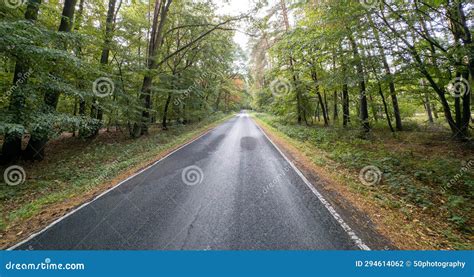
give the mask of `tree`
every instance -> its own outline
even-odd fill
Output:
[[[42,160],[44,157],[44,148],[48,140],[48,134],[42,130],[38,132],[32,132],[31,137],[28,142],[27,146],[23,154],[24,158],[28,160]],[[73,26],[75,9],[76,3],[77,0],[65,0],[58,32],[62,32],[66,33],[71,32]],[[53,90],[47,90],[44,96],[45,112],[54,112],[57,108],[59,97],[59,91]],[[66,48],[65,44],[63,47]]]
[[[18,124],[7,129],[2,148],[1,163],[9,163],[18,160],[21,156],[21,151],[22,139],[24,132],[24,128],[17,126],[24,124],[25,118],[25,109],[26,93],[22,90],[21,86],[27,83],[29,76],[28,72],[30,71],[29,61],[24,56],[17,56],[14,72],[12,86],[17,87],[11,93],[9,101],[9,114],[12,115],[11,124]],[[41,4],[41,0],[29,0],[24,17],[31,25],[37,20],[39,8]]]

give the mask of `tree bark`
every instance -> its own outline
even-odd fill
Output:
[[[456,47],[462,47],[466,49],[468,60],[466,68],[457,69],[456,77],[461,77],[465,80],[469,80],[469,74],[473,80],[474,78],[474,46],[470,30],[467,25],[465,15],[463,10],[462,1],[448,1],[448,6],[447,11],[451,26],[450,29],[454,37],[454,43]],[[471,98],[470,93],[473,93],[467,91],[465,94],[455,98],[455,109],[456,129],[455,137],[462,140],[468,139],[469,135],[469,127],[471,115],[471,111],[470,102]],[[458,62],[462,64],[462,61]]]
[[[158,50],[162,47],[164,27],[172,0],[156,0],[155,3],[153,21],[148,50],[147,67],[149,71],[154,69],[157,65],[157,58]],[[143,108],[140,125],[139,124],[140,131],[140,135],[148,134],[148,127],[150,120],[151,98],[153,78],[150,72],[147,72],[143,80],[140,98]]]
[[[323,97],[326,109],[326,120],[328,123],[328,125],[330,121],[329,112],[329,107],[327,97],[326,90],[323,90]]]
[[[34,133],[32,133],[31,137],[25,150],[23,154],[24,158],[28,160],[44,160],[44,148],[48,140],[48,137],[41,137]],[[59,32],[70,32],[73,26],[75,8],[77,0],[65,0],[60,25],[58,29]],[[59,91],[46,91],[44,98],[46,112],[53,112],[56,110],[59,98]]]
[[[425,107],[428,117],[428,119],[430,123],[434,123],[433,115],[432,113],[431,104],[428,93],[425,92],[425,99],[424,103]]]
[[[348,86],[345,82],[343,85],[342,93],[342,97],[343,115],[343,126],[346,127],[350,121],[349,96],[348,90]]]
[[[167,116],[170,102],[172,97],[171,93],[168,93],[168,94],[164,108],[162,122],[162,128],[163,130],[167,130]]]
[[[12,87],[16,87],[11,93],[9,100],[9,111],[13,116],[13,123],[18,124],[24,124],[24,116],[26,101],[26,95],[22,92],[21,87],[27,83],[30,69],[28,61],[22,58],[18,57],[16,62],[13,79],[13,83]],[[21,157],[22,149],[21,149],[23,133],[6,131],[2,148],[0,163],[5,164],[16,161]],[[24,18],[33,23],[37,20],[40,4],[41,6],[41,0],[29,0],[27,6]]]
[[[292,74],[294,88],[296,93],[297,116],[297,120],[298,124],[301,124],[303,119],[302,100],[301,92],[300,91],[297,85],[298,78],[297,77],[294,68],[294,60],[292,55],[290,52],[289,60],[290,70]],[[282,11],[285,26],[285,30],[287,34],[288,33],[290,29],[287,6],[286,5],[285,0],[280,0],[280,4]],[[306,124],[307,124],[306,117],[304,115]]]
[[[70,32],[73,26],[75,8],[77,0],[65,0],[61,18],[60,25],[57,32],[66,32],[66,33]],[[47,107],[52,111],[56,110],[59,98],[59,92],[55,91],[47,91],[45,94],[44,101]],[[66,49],[65,45],[63,49]]]
[[[116,11],[116,0],[109,0],[108,9],[106,17],[105,26],[105,31],[104,42],[101,54],[100,63],[101,65],[105,66],[109,64],[110,45],[112,41],[113,37],[114,27],[115,29],[114,23]],[[92,101],[91,110],[91,117],[96,119],[102,122],[103,116],[103,111],[98,100],[95,96]],[[91,137],[95,137],[99,133],[102,123],[96,129],[91,132]]]
[[[351,44],[354,57],[356,61],[356,65],[357,71],[359,78],[359,86],[360,92],[359,96],[360,104],[359,116],[362,126],[364,132],[370,132],[370,128],[368,112],[368,106],[366,94],[366,88],[363,67],[357,44],[350,33],[348,37]]]
[[[167,130],[167,118],[170,102],[171,104],[172,97],[172,93],[168,91],[168,95],[165,104],[163,113],[162,124],[162,128],[163,130]],[[175,78],[177,78],[176,74],[177,73],[173,71],[172,75],[172,79],[171,90],[174,91],[175,87]],[[176,70],[176,67],[173,69]]]
[[[378,90],[380,97],[381,95],[383,106],[384,106],[384,110],[386,117],[388,125],[392,133],[395,132],[394,128],[393,128],[390,116],[387,105],[385,97],[383,93],[382,88],[380,81],[378,81]]]
[[[319,89],[318,76],[315,68],[312,68],[311,71],[311,75],[313,80],[315,84],[315,91],[317,95],[318,99],[318,102],[321,107],[324,121],[324,126],[328,126],[329,124],[328,119],[326,106],[325,104],[322,96]],[[319,120],[319,116],[318,114],[318,118]]]
[[[380,10],[381,17],[386,27],[388,27],[394,35],[398,37],[405,45],[408,49],[410,54],[418,67],[421,74],[426,77],[432,88],[434,89],[438,96],[443,109],[444,114],[453,135],[458,135],[458,133],[455,122],[452,116],[451,110],[448,102],[446,98],[446,92],[444,88],[438,85],[431,74],[427,69],[423,62],[421,57],[417,50],[407,39],[400,35],[398,31],[388,22],[384,14],[383,10]]]
[[[86,0],[80,0],[77,15],[74,31],[78,32],[82,26],[83,15],[84,7],[84,1]],[[79,100],[79,115],[84,117],[85,113],[86,103],[84,97],[80,95]],[[79,44],[76,49],[76,54],[80,59],[82,56],[82,48],[80,44]],[[81,82],[82,81],[79,81],[78,86],[80,89],[84,89],[84,87]]]
[[[109,0],[107,16],[106,15],[105,29],[105,33],[104,44],[101,55],[100,63],[104,65],[108,64],[109,59],[110,47],[113,38],[114,22],[114,18],[116,6],[116,0]]]
[[[390,97],[391,97],[394,114],[396,126],[396,131],[402,131],[403,129],[400,112],[397,95],[394,82],[392,73],[388,63],[384,48],[381,42],[380,35],[378,31],[375,27],[371,17],[369,16],[368,18],[372,28],[377,45],[379,49],[385,73],[389,82]]]
[[[343,77],[342,92],[342,102],[343,122],[343,127],[347,127],[347,126],[350,121],[350,108],[348,87],[347,80],[347,69],[346,65],[343,60],[341,60]],[[340,51],[341,50],[343,48],[339,47]]]

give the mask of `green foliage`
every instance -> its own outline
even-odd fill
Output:
[[[240,109],[242,86],[237,84],[236,80],[244,80],[234,70],[234,61],[239,54],[239,50],[232,40],[231,22],[203,36],[213,25],[227,18],[216,15],[216,7],[209,2],[197,3],[176,0],[172,3],[164,28],[163,44],[154,57],[150,57],[146,50],[149,45],[148,36],[152,27],[149,12],[149,5],[138,0],[115,7],[115,17],[109,41],[105,37],[105,21],[109,6],[105,1],[92,0],[87,2],[77,1],[72,32],[57,32],[63,6],[58,1],[48,2],[41,1],[36,21],[24,19],[28,1],[16,9],[2,6],[1,11],[5,16],[0,23],[0,121],[0,134],[8,138],[27,135],[46,141],[59,135],[63,132],[78,132],[81,138],[92,138],[101,128],[115,126],[131,127],[160,122],[166,118],[166,122],[192,122],[202,120],[216,112]],[[152,78],[150,108],[143,103],[144,76]],[[105,50],[110,56],[105,63],[100,59]],[[151,58],[160,65],[155,68],[149,66]],[[106,85],[100,87],[97,82],[106,78]],[[150,114],[145,120],[144,113]],[[15,77],[15,69],[20,73]]]
[[[468,62],[474,58],[469,45],[459,38],[472,27],[472,22],[463,21],[461,13],[468,14],[472,4],[462,3],[457,7],[457,2],[432,1],[428,3],[412,1],[392,1],[364,3],[357,1],[325,1],[316,3],[300,3],[286,7],[296,14],[295,24],[288,26],[279,19],[285,11],[278,0],[271,8],[269,13],[256,24],[255,31],[259,37],[253,41],[252,56],[252,87],[255,109],[281,116],[287,122],[294,122],[302,114],[307,125],[321,120],[325,108],[330,118],[335,115],[335,105],[338,110],[338,120],[331,119],[327,124],[337,125],[341,123],[343,97],[342,92],[346,84],[348,95],[349,115],[353,125],[360,125],[361,95],[362,91],[361,82],[365,82],[363,92],[368,102],[369,123],[376,127],[386,125],[389,118],[393,126],[398,113],[403,121],[397,129],[403,129],[405,124],[409,127],[411,119],[422,117],[424,122],[428,122],[428,115],[424,115],[427,102],[431,107],[431,112],[438,116],[435,120],[444,127],[449,127],[453,135],[458,135],[459,126],[464,125],[463,137],[469,137],[469,117],[461,115],[463,108],[455,109],[455,100],[446,88],[449,82],[463,72],[472,88],[473,78]],[[274,98],[268,90],[274,80],[283,79],[293,86],[291,92]],[[453,24],[465,30],[457,33],[451,28]],[[363,72],[358,72],[360,64]],[[322,95],[323,100],[318,97],[318,93]],[[458,127],[452,127],[455,121]]]
[[[87,119],[82,121],[79,127],[79,133],[82,138],[88,138],[92,137],[97,134],[98,130],[102,127],[102,123],[100,120],[94,119]]]
[[[358,139],[350,132],[342,131],[336,128],[314,128],[285,123],[276,117],[263,114],[256,114],[260,119],[289,137],[301,142],[308,142],[327,153],[327,158],[357,172],[365,165],[377,166],[383,173],[382,183],[374,189],[391,195],[400,199],[401,203],[405,203],[437,213],[437,209],[448,211],[442,214],[459,229],[467,233],[472,232],[467,219],[472,210],[472,201],[473,197],[472,186],[474,175],[471,171],[462,171],[459,157],[442,155],[427,155],[421,152],[414,152],[407,150],[403,147],[392,149],[388,146],[376,142],[388,140],[382,133],[376,135],[373,141]],[[458,181],[455,186],[448,186],[449,182],[454,179]],[[403,144],[404,138],[397,139],[395,145]],[[406,135],[414,140],[415,134]]]
[[[23,186],[8,186],[0,182],[0,203],[16,203],[7,210],[0,210],[0,232],[6,229],[10,224],[27,219],[37,214],[50,204],[59,203],[75,196],[79,196],[113,179],[118,175],[138,166],[143,166],[144,162],[153,161],[157,155],[168,149],[171,149],[183,143],[204,130],[215,122],[227,118],[222,112],[209,117],[197,124],[185,126],[171,126],[167,133],[157,129],[152,129],[149,136],[133,140],[128,139],[124,134],[117,136],[112,140],[102,140],[94,141],[78,139],[58,144],[65,149],[55,151],[49,162],[35,165],[26,163],[21,165],[28,171],[28,178]]]

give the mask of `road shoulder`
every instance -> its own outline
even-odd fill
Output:
[[[305,153],[296,147],[297,143],[279,132],[264,122],[253,116],[252,118],[263,131],[294,164],[336,210],[346,222],[372,250],[380,250],[397,249],[398,247],[394,245],[388,237],[386,232],[378,226],[380,223],[373,219],[373,215],[378,213],[377,208],[372,207],[368,200],[352,192],[330,172],[321,167],[317,166],[308,155],[313,153]]]
[[[80,208],[84,205],[110,191],[127,179],[132,177],[147,169],[158,161],[166,157],[171,153],[192,142],[208,133],[225,121],[233,116],[230,115],[208,123],[178,135],[171,141],[164,144],[162,148],[157,152],[147,156],[147,158],[133,163],[128,167],[111,176],[98,176],[100,183],[92,187],[86,187],[80,191],[66,192],[68,196],[51,203],[47,203],[41,206],[41,209],[35,211],[30,217],[25,220],[17,220],[9,225],[4,231],[0,232],[0,248],[5,249],[25,240],[49,227],[52,224]]]

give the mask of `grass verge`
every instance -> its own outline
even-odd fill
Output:
[[[393,244],[401,249],[473,249],[473,223],[472,208],[474,189],[474,175],[472,171],[474,165],[472,145],[454,142],[445,134],[437,132],[431,133],[412,131],[401,132],[395,136],[381,130],[375,130],[368,139],[359,139],[358,130],[343,130],[336,128],[311,127],[285,123],[277,117],[261,113],[253,113],[254,118],[265,130],[279,137],[283,142],[292,146],[311,161],[318,175],[322,175],[331,182],[330,187],[336,190],[353,205],[368,215],[375,224],[378,231],[391,240]],[[362,183],[359,176],[362,167],[373,166],[380,170],[380,181],[372,186]]]
[[[82,140],[78,138],[67,138],[51,141],[46,148],[46,159],[38,163],[25,163],[19,164],[26,171],[27,179],[23,184],[16,186],[8,186],[4,183],[0,183],[0,247],[5,248],[25,238],[32,233],[37,231],[75,207],[91,199],[134,173],[158,160],[180,146],[206,132],[232,116],[219,114],[198,123],[184,126],[172,126],[166,132],[154,127],[150,129],[149,135],[136,139],[130,139],[126,133],[118,132],[103,133],[93,140]]]

